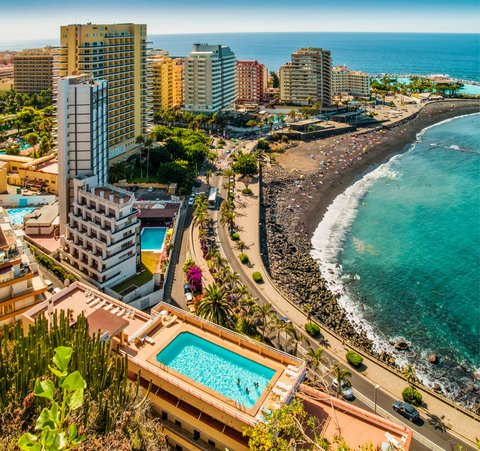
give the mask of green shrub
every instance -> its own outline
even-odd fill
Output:
[[[313,337],[315,337],[319,335],[320,333],[320,328],[317,324],[310,322],[309,322],[305,324],[305,329],[308,334]]]
[[[62,282],[67,279],[74,283],[77,280],[75,276],[68,272],[62,267],[56,264],[54,260],[42,254],[38,253],[35,258],[38,263],[46,268],[50,271]]]
[[[253,193],[251,189],[250,188],[246,188],[242,190],[242,194],[247,195],[252,195]]]
[[[235,241],[237,241],[241,238],[240,237],[238,233],[239,232],[233,232],[231,235],[231,239]]]
[[[402,392],[402,396],[404,401],[414,406],[421,406],[422,402],[422,396],[420,392],[414,388],[410,386],[407,386]]]
[[[254,272],[252,275],[253,280],[257,283],[261,283],[263,282],[263,278],[260,272]]]
[[[282,139],[281,137],[282,142],[287,143],[289,142],[289,140],[288,136],[284,135],[282,135]]]
[[[247,254],[243,253],[240,253],[238,257],[242,264],[248,264],[249,262],[249,258]]]
[[[363,357],[357,353],[353,351],[348,351],[346,354],[346,358],[349,363],[355,367],[359,367],[362,363],[363,361]]]

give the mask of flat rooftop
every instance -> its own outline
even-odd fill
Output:
[[[305,410],[319,420],[321,429],[320,434],[332,442],[335,436],[341,435],[349,446],[356,449],[367,443],[372,443],[375,449],[379,449],[382,443],[387,442],[396,446],[401,445],[403,449],[409,450],[412,437],[412,430],[406,427],[359,408],[345,401],[336,398],[306,385],[301,385],[296,395],[303,402]]]
[[[91,327],[91,333],[98,332],[111,338],[118,347],[119,352],[128,355],[131,372],[141,370],[142,376],[146,378],[155,377],[157,385],[166,390],[173,386],[197,399],[213,406],[246,424],[254,424],[262,419],[263,413],[269,409],[278,408],[293,397],[305,375],[306,365],[304,361],[295,357],[204,320],[183,310],[162,302],[156,306],[151,315],[138,310],[79,282],[75,282],[46,301],[32,308],[23,315],[27,322],[33,322],[37,315],[44,314],[48,317],[56,311],[62,310],[72,312],[72,322],[80,313],[84,314]],[[156,356],[185,331],[209,343],[209,349],[218,350],[217,346],[243,357],[271,370],[273,375],[253,406],[244,405],[158,361]],[[220,367],[211,367],[211,376],[220,380],[225,376]],[[236,375],[231,384],[237,384]]]
[[[132,194],[122,190],[113,189],[108,187],[102,186],[104,187],[96,187],[94,190],[96,196],[109,200],[111,195],[112,197],[111,201],[117,204],[120,204],[121,200],[125,203],[129,203],[133,196]]]

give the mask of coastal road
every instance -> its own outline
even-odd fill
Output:
[[[457,445],[462,445],[462,451],[468,450],[475,451],[473,448],[444,431],[440,418],[426,418],[422,413],[422,419],[418,424],[414,424],[392,410],[392,403],[396,400],[382,390],[375,390],[375,385],[363,377],[360,372],[347,368],[352,374],[351,381],[356,398],[354,404],[371,411],[376,410],[377,414],[405,425],[414,431],[414,440],[411,450],[457,450]],[[228,235],[224,227],[218,224],[218,235],[222,252],[234,271],[238,273],[242,281],[248,288],[251,294],[258,299],[260,304],[264,305],[267,301],[255,282],[246,274],[245,269],[238,260],[230,245]],[[320,348],[320,343],[306,336],[303,326],[307,320],[303,312],[299,315],[292,315],[291,312],[282,311],[277,303],[272,302],[273,306],[281,316],[289,317],[293,322],[299,333],[307,338],[314,349]],[[323,355],[332,363],[337,361],[336,356],[326,348]],[[226,194],[222,187],[221,178],[216,181],[221,197],[225,198]],[[376,392],[376,409],[373,401],[374,397]],[[304,354],[307,351],[303,349]]]

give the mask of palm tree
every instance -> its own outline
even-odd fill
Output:
[[[341,368],[339,364],[337,362],[333,367],[333,375],[336,380],[337,378],[337,397],[340,397],[342,390],[342,385],[346,384],[350,386],[351,384],[349,380],[350,379],[352,375],[348,370]]]
[[[207,185],[210,186],[210,178],[213,174],[212,170],[208,169],[205,173]]]
[[[322,360],[323,348],[320,347],[315,350],[311,347],[310,347],[307,353],[306,358],[308,364],[311,370],[314,374],[314,379],[316,379],[317,373],[318,368],[322,362]]]
[[[417,379],[416,374],[416,369],[415,365],[412,365],[408,364],[402,368],[402,375],[406,378],[408,383],[413,386]]]
[[[271,316],[271,321],[269,325],[268,326],[267,333],[274,332],[275,332],[275,336],[277,343],[277,344],[280,348],[280,337],[282,332],[286,331],[287,326],[290,326],[283,321],[277,316],[279,315],[274,314],[272,315]]]
[[[235,176],[235,173],[232,168],[228,167],[230,168],[226,168],[222,173],[223,177],[229,178]]]
[[[236,327],[235,328],[237,332],[253,337],[257,335],[257,332],[256,325],[252,317],[245,315],[241,314],[237,319]]]
[[[237,305],[240,305],[241,301],[243,297],[248,295],[249,293],[248,289],[246,285],[239,283],[232,291],[232,292],[235,296],[235,301]]]
[[[225,327],[233,327],[233,312],[227,300],[226,293],[223,288],[214,283],[207,286],[204,291],[204,295],[197,307],[197,313],[200,317]]]
[[[261,320],[262,326],[262,334],[265,338],[266,331],[268,327],[268,321],[272,316],[274,312],[271,304],[269,303],[265,303],[267,304],[261,305],[257,304],[256,308],[255,309],[255,316]]]
[[[235,246],[242,254],[248,247],[244,241],[240,240],[236,242]]]
[[[236,217],[234,212],[230,210],[226,210],[228,211],[221,211],[221,214],[220,223],[228,228],[230,234],[233,230],[235,226],[235,221]]]
[[[295,327],[290,324],[285,327],[285,328],[286,335],[288,336],[288,337],[285,344],[285,350],[287,350],[289,346],[293,346],[293,350],[292,354],[296,356],[298,351],[298,346],[301,341],[302,338]]]

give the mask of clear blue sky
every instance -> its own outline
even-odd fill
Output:
[[[0,0],[0,42],[46,38],[58,38],[60,24],[94,22],[100,23],[127,22],[147,23],[149,34],[176,33],[274,31],[320,31],[437,32],[459,32],[464,33],[480,31],[480,0],[293,0],[180,0],[174,1],[152,0]]]

